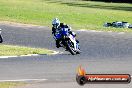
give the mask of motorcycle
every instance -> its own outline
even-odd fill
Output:
[[[76,40],[74,35],[73,37],[73,35],[69,33],[68,28],[62,28],[61,31],[56,31],[55,35],[55,39],[59,39],[60,40],[59,44],[73,55],[78,54],[80,54],[80,46],[78,42]]]

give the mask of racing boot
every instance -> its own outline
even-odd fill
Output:
[[[57,48],[61,47],[59,40],[56,40],[56,46]]]

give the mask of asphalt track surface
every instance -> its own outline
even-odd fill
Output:
[[[79,55],[72,55],[68,52],[61,48],[62,49],[57,49],[55,46],[55,42],[53,38],[52,39],[51,31],[49,27],[37,26],[25,26],[4,24],[0,24],[0,28],[2,29],[2,34],[4,41],[3,43],[6,44],[19,45],[33,47],[46,48],[59,51],[64,53],[62,53],[55,55],[34,56],[28,57],[3,58],[0,59],[0,80],[7,80],[28,79],[48,79],[45,81],[37,81],[33,82],[25,87],[21,87],[24,88],[78,88],[82,87],[77,84],[75,79],[77,67],[80,65],[85,69],[87,73],[94,73],[94,74],[98,73],[102,74],[113,73],[124,73],[131,74],[132,76],[132,34],[130,33],[118,33],[104,32],[78,31],[74,31],[76,32],[78,36],[77,37],[80,41],[81,49],[82,53]],[[88,84],[83,86],[83,88],[130,88],[132,87],[132,83],[128,84]]]

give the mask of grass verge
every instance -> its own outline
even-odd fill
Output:
[[[52,51],[47,49],[33,48],[26,47],[20,46],[4,45],[2,43],[0,46],[0,56],[8,56],[17,55],[21,55],[34,54],[50,54],[54,52]]]
[[[0,88],[13,88],[19,86],[23,86],[24,84],[25,83],[17,82],[1,82],[0,84]]]
[[[103,25],[105,22],[122,21],[126,21],[130,23],[132,23],[132,4],[118,3],[113,3],[95,2],[90,1],[72,0],[0,0],[0,21],[10,21],[24,23],[35,24],[40,25],[44,25],[51,26],[51,21],[54,17],[58,17],[63,22],[65,22],[75,29],[88,29],[92,30],[111,31],[115,31],[132,32],[132,30],[130,29],[124,29],[108,28],[104,28]]]

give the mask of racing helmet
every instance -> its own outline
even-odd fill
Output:
[[[60,26],[60,22],[58,18],[54,18],[52,22],[52,24],[54,28],[58,28]]]

